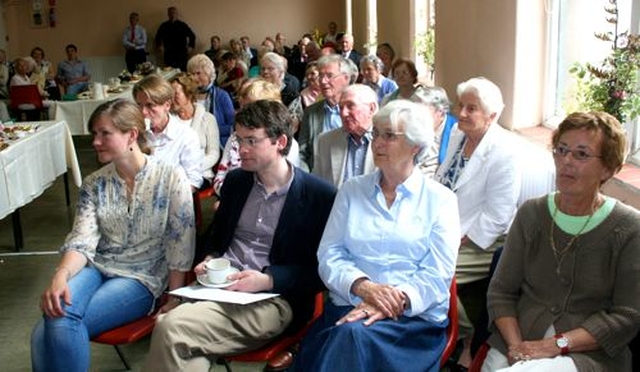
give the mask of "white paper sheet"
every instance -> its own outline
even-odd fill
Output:
[[[223,289],[210,288],[199,285],[188,286],[177,289],[170,292],[171,295],[189,298],[192,299],[214,301],[244,305],[260,301],[279,296],[278,294],[266,293],[249,293],[225,290]]]

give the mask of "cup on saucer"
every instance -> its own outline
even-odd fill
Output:
[[[228,276],[238,271],[232,267],[229,260],[225,258],[215,258],[206,262],[205,267],[209,283],[214,284],[223,284],[228,282]]]

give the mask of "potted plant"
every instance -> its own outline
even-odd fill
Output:
[[[604,111],[614,116],[622,123],[630,122],[640,115],[639,75],[640,67],[640,35],[631,34],[626,31],[618,32],[618,8],[616,0],[609,0],[610,5],[605,6],[606,20],[614,26],[614,32],[596,33],[595,37],[611,44],[611,53],[597,65],[575,62],[569,72],[577,79],[577,104],[579,109],[587,111]]]

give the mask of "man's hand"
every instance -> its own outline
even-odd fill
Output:
[[[224,289],[234,291],[247,292],[252,293],[273,290],[273,280],[271,276],[267,274],[254,270],[245,270],[228,276],[228,280],[231,281],[237,280],[237,282]]]

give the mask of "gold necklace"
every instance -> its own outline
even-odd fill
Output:
[[[597,198],[592,206],[592,211],[585,222],[577,233],[571,237],[569,241],[562,250],[558,250],[555,244],[554,235],[554,228],[556,216],[559,209],[558,205],[554,205],[554,212],[553,212],[550,230],[550,244],[553,251],[556,262],[556,272],[559,277],[560,275],[560,269],[562,265],[564,258],[579,236],[583,233],[585,229],[588,225],[597,209],[599,202],[599,198]]]

